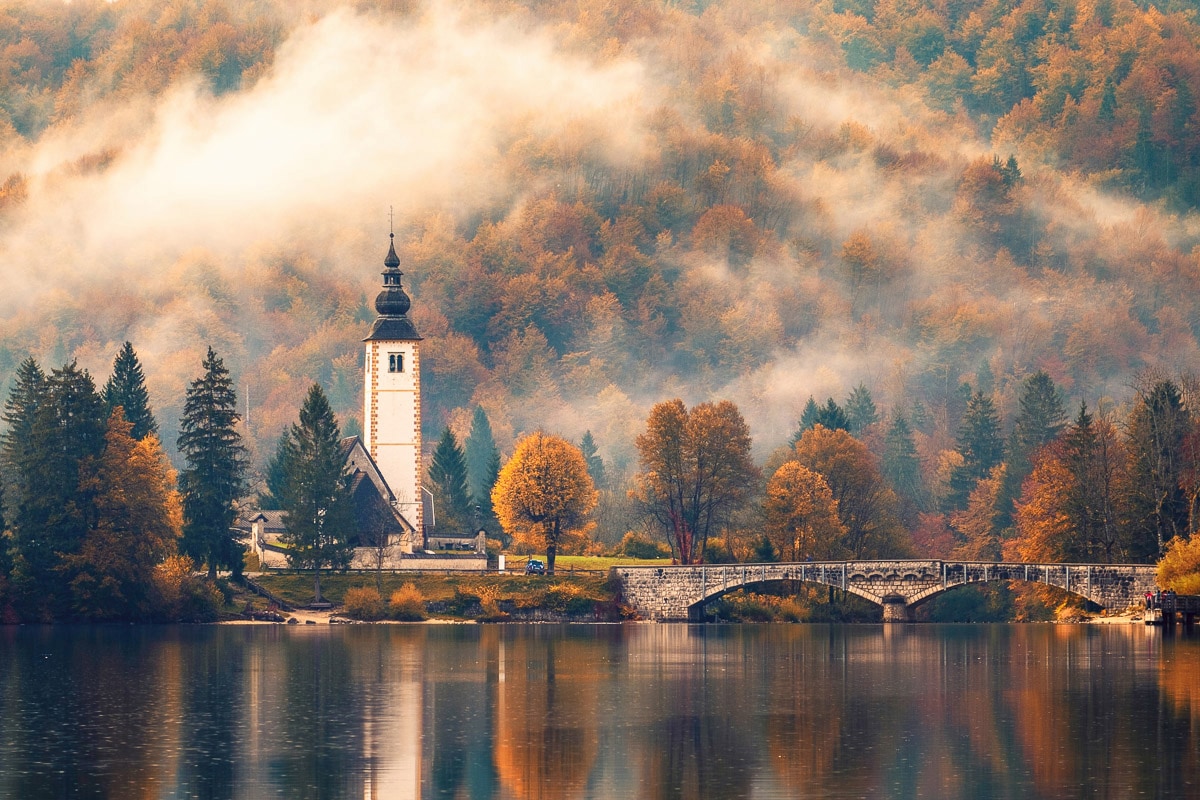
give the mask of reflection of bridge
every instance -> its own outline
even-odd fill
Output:
[[[1155,565],[1067,564],[1042,564],[897,560],[645,567],[614,567],[611,573],[621,580],[624,600],[644,618],[658,621],[700,619],[704,604],[733,590],[762,584],[795,581],[829,585],[883,606],[884,621],[903,621],[910,618],[910,608],[932,596],[957,586],[992,581],[1030,581],[1055,586],[1083,597],[1107,609],[1121,609],[1141,600],[1146,592],[1155,590]]]

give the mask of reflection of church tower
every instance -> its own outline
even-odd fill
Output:
[[[413,525],[419,537],[423,529],[421,493],[421,417],[419,355],[420,336],[406,315],[410,307],[410,299],[401,286],[402,274],[393,241],[384,262],[383,287],[374,304],[379,315],[366,339],[364,430],[364,444],[395,496],[401,513]]]

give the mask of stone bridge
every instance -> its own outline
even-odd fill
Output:
[[[1069,564],[1037,564],[951,561],[883,560],[879,561],[856,561],[645,567],[625,566],[612,568],[611,573],[621,581],[623,600],[644,619],[659,621],[702,619],[704,604],[733,590],[784,581],[795,581],[832,586],[882,606],[884,621],[907,621],[912,607],[928,598],[958,586],[993,581],[1029,581],[1055,586],[1083,597],[1106,609],[1121,610],[1141,600],[1146,592],[1155,590],[1155,565]]]

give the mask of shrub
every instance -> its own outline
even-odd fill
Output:
[[[401,621],[421,621],[428,618],[424,597],[412,582],[407,582],[399,589],[393,592],[390,599],[390,612],[392,618]]]
[[[1178,593],[1187,595],[1200,594],[1200,537],[1185,538],[1179,537],[1172,539],[1163,558],[1159,563],[1157,574],[1157,585],[1165,589],[1172,589]]]
[[[499,609],[499,597],[500,591],[497,587],[489,586],[479,587],[479,593],[481,608],[480,621],[489,622],[504,621],[510,616]]]
[[[655,542],[640,534],[630,531],[623,538],[620,545],[620,551],[630,558],[656,559],[670,556],[670,551],[663,543]]]
[[[351,588],[346,591],[343,601],[345,614],[353,619],[365,621],[374,621],[384,618],[384,603],[379,591],[373,587],[365,587],[361,586]]]
[[[167,622],[210,622],[216,620],[223,598],[217,588],[193,573],[194,565],[191,559],[183,556],[172,556],[156,567],[153,579],[153,615],[156,619]]]
[[[704,550],[704,559],[705,563],[714,564],[725,564],[736,563],[736,560],[723,539],[718,538],[709,540]]]

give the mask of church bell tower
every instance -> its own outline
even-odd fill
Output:
[[[423,514],[421,488],[421,419],[419,335],[407,315],[411,302],[401,283],[400,261],[394,247],[394,234],[390,234],[391,240],[384,264],[382,289],[374,301],[378,316],[365,340],[364,444],[395,496],[399,511],[420,536],[423,530]]]

